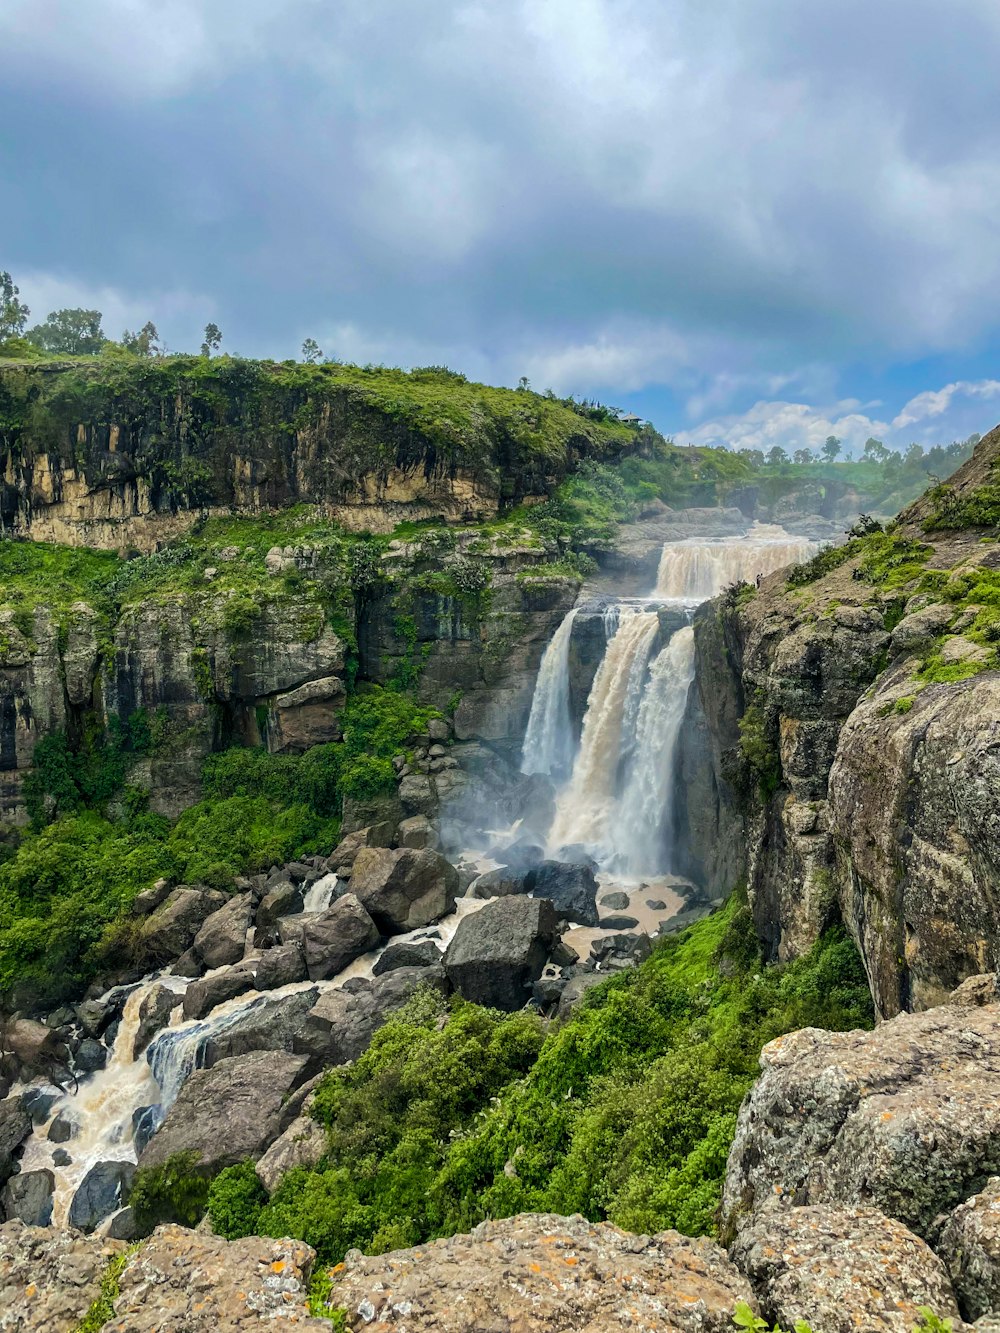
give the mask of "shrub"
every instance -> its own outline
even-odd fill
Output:
[[[248,1161],[222,1170],[213,1180],[208,1192],[208,1213],[214,1232],[228,1239],[253,1234],[256,1229],[260,1212],[267,1200],[267,1195],[257,1176],[253,1161]]]
[[[176,1153],[160,1165],[144,1168],[136,1172],[129,1201],[139,1233],[147,1236],[158,1224],[171,1222],[190,1227],[195,1227],[204,1215],[209,1196],[209,1181],[199,1169],[200,1157],[195,1151]]]

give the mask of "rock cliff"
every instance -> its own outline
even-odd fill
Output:
[[[789,573],[774,574],[758,588],[732,588],[696,617],[699,691],[711,738],[720,829],[703,843],[705,859],[720,886],[735,873],[746,878],[757,928],[772,957],[790,958],[808,948],[828,921],[842,916],[862,952],[878,1009],[884,1015],[939,1003],[963,978],[1000,964],[997,882],[1000,787],[996,643],[1000,560],[988,477],[1000,451],[1000,428],[984,438],[954,480],[905,512],[889,532],[871,531]]]

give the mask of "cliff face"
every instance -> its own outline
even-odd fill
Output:
[[[4,532],[45,540],[147,551],[189,530],[200,513],[255,512],[301,502],[322,505],[329,516],[357,531],[390,531],[399,521],[437,517],[455,521],[487,517],[507,506],[547,494],[580,457],[614,459],[636,447],[637,433],[615,423],[598,423],[538,395],[472,385],[450,372],[403,372],[185,357],[62,363],[0,363],[0,448],[3,465],[0,518]]]
[[[974,458],[955,475],[953,490],[911,507],[893,533],[866,536],[786,582],[787,571],[766,580],[761,589],[730,593],[702,610],[696,621],[700,692],[712,739],[713,762],[722,808],[721,856],[746,878],[758,932],[774,958],[790,958],[806,950],[829,920],[840,914],[859,945],[881,1014],[936,1004],[965,977],[1000,965],[1000,910],[996,888],[1000,849],[1000,739],[996,719],[1000,682],[994,647],[1000,552],[989,528],[945,525],[958,497],[980,496],[1000,449],[1000,429],[983,440]]]

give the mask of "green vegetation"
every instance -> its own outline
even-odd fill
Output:
[[[132,1208],[137,1227],[146,1236],[162,1222],[174,1222],[190,1227],[195,1227],[204,1214],[208,1200],[209,1182],[198,1170],[199,1156],[194,1152],[182,1152],[174,1155],[158,1166],[148,1167],[137,1172],[134,1178],[129,1203]]]
[[[28,798],[36,815],[36,826],[0,866],[0,991],[32,1003],[52,1002],[80,991],[101,967],[143,961],[129,909],[137,894],[160,877],[229,890],[237,874],[252,873],[303,855],[328,853],[336,842],[343,796],[373,796],[392,783],[391,757],[405,752],[436,713],[419,707],[407,696],[372,687],[351,697],[343,714],[343,742],[314,747],[300,755],[272,755],[261,749],[233,748],[208,758],[204,770],[204,798],[183,812],[175,824],[144,809],[149,795],[125,784],[131,759],[153,746],[145,713],[133,714],[127,727],[112,726],[109,739],[96,734],[75,752],[60,732],[38,744],[38,762],[28,778]]]
[[[734,1310],[733,1323],[735,1327],[753,1333],[787,1333],[777,1324],[771,1327],[768,1321],[755,1315],[746,1302],[738,1302]],[[790,1333],[812,1333],[811,1326],[803,1321],[796,1321]]]
[[[120,1280],[128,1261],[139,1245],[134,1245],[110,1258],[101,1279],[100,1292],[81,1321],[76,1326],[72,1333],[99,1333],[114,1316],[114,1302],[120,1294]]]
[[[483,1219],[526,1211],[578,1212],[644,1233],[675,1227],[692,1235],[711,1232],[739,1104],[755,1077],[760,1046],[783,1032],[805,1025],[845,1028],[871,1024],[872,1012],[863,972],[853,946],[841,930],[829,931],[807,957],[783,967],[763,967],[747,909],[735,896],[724,910],[660,945],[649,961],[596,987],[563,1025],[548,1030],[528,1014],[503,1015],[424,993],[379,1031],[367,1053],[351,1067],[329,1071],[317,1094],[313,1114],[328,1128],[328,1154],[317,1170],[292,1170],[254,1217],[241,1174],[217,1178],[210,1195],[211,1218],[255,1233],[298,1236],[318,1248],[322,1262],[337,1262],[351,1245],[373,1253],[468,1229]]]
[[[929,497],[934,505],[931,515],[923,524],[926,531],[956,530],[970,528],[1000,528],[1000,485],[989,484],[978,487],[966,495],[958,496],[949,486],[941,484],[932,490]]]

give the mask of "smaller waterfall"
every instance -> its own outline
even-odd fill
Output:
[[[303,913],[318,913],[325,912],[329,907],[333,899],[338,881],[336,874],[327,874],[313,883],[306,892],[303,899]]]
[[[579,749],[570,780],[558,797],[556,816],[549,842],[553,848],[578,843],[598,847],[607,846],[609,821],[613,816],[614,798],[621,759],[634,744],[641,698],[651,651],[659,630],[659,618],[654,611],[641,611],[627,605],[621,607],[618,625],[595,677],[588,702]]]
[[[790,564],[802,562],[815,553],[817,544],[805,538],[793,537],[778,526],[756,524],[748,537],[698,541],[686,541],[665,543],[658,570],[656,594],[665,598],[697,603],[715,596],[728,585],[740,581],[754,582],[758,575],[767,575]]]
[[[562,777],[571,771],[575,746],[570,709],[569,674],[569,652],[573,626],[577,611],[574,607],[563,619],[546,649],[540,665],[522,752],[521,771],[526,774],[541,774]]]
[[[636,738],[612,829],[612,853],[609,867],[629,877],[651,876],[676,869],[671,863],[673,823],[673,790],[676,756],[690,688],[695,672],[694,633],[690,625],[677,630],[652,663],[648,684],[642,696],[636,728]]]

